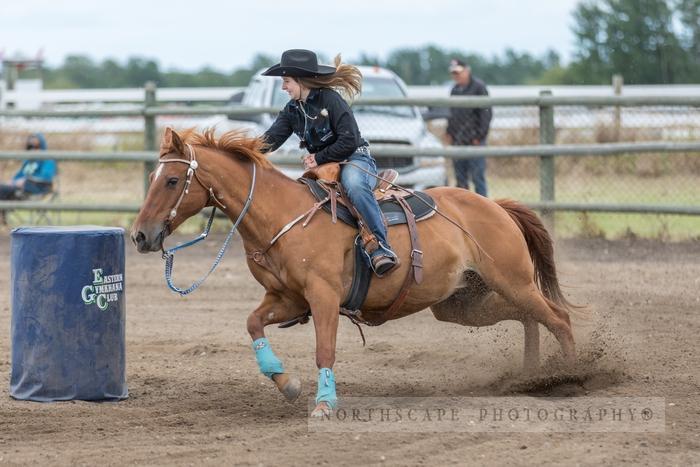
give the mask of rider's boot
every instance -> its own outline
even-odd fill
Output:
[[[379,242],[379,247],[370,255],[372,269],[378,277],[383,277],[391,272],[399,266],[400,262],[398,257],[391,248]]]

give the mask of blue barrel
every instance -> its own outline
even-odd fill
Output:
[[[14,229],[11,235],[11,274],[12,314],[11,335],[12,357],[10,395],[17,399],[39,401],[76,400],[120,400],[128,397],[125,375],[125,282],[124,229],[90,226],[66,227],[25,227]]]

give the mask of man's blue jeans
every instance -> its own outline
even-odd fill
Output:
[[[347,164],[342,166],[341,177],[341,182],[348,197],[367,224],[367,226],[381,244],[377,252],[390,248],[387,239],[387,233],[379,206],[373,194],[377,179],[365,171],[375,175],[378,173],[374,159],[369,154],[368,149],[354,153],[347,161],[354,165]]]
[[[487,186],[485,177],[486,161],[483,157],[472,159],[455,159],[454,162],[455,175],[457,180],[457,186],[463,188],[469,189],[469,178],[473,182],[474,188],[477,193],[487,198]],[[482,141],[480,145],[485,145],[486,141]]]

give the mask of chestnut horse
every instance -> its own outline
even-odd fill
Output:
[[[248,316],[247,323],[261,371],[273,380],[287,399],[294,400],[302,390],[298,378],[287,375],[264,336],[264,327],[299,317],[311,310],[316,336],[316,362],[320,370],[315,416],[330,413],[336,401],[333,368],[340,306],[350,287],[354,264],[353,245],[357,230],[343,223],[333,223],[330,216],[318,213],[306,227],[296,224],[269,248],[270,242],[290,221],[309,209],[315,201],[307,187],[276,170],[262,153],[264,141],[229,132],[216,139],[211,129],[202,134],[190,130],[181,136],[167,128],[160,151],[160,163],[153,175],[146,198],[130,234],[140,253],[161,251],[164,239],[184,221],[208,206],[220,206],[231,220],[237,220],[250,271],[266,291],[258,307]],[[493,201],[465,189],[442,187],[426,190],[435,200],[441,213],[417,224],[424,251],[423,281],[413,285],[402,307],[390,318],[395,319],[429,308],[437,319],[467,326],[489,326],[503,320],[521,320],[525,329],[525,368],[537,367],[539,358],[539,322],[557,337],[567,362],[575,360],[575,347],[568,312],[572,308],[560,291],[553,258],[552,240],[538,217],[529,209],[511,200]],[[410,240],[405,225],[389,228],[390,241],[402,260],[400,267],[384,278],[374,278],[361,311],[364,320],[380,322],[399,292],[409,267]],[[245,202],[252,194],[252,203]]]

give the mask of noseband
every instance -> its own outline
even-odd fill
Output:
[[[172,278],[172,274],[174,262],[174,252],[197,243],[208,236],[215,216],[216,206],[213,206],[212,211],[204,231],[197,238],[163,251],[162,256],[165,261],[165,277],[169,288],[182,296],[189,294],[198,288],[214,270],[218,265],[223,257],[232,237],[251,205],[256,182],[256,164],[252,162],[252,181],[247,199],[237,219],[233,225],[208,272],[186,289],[181,289],[174,285]],[[188,194],[193,177],[197,180],[200,185],[209,192],[209,196],[224,212],[227,208],[218,200],[211,186],[207,187],[202,181],[196,172],[199,165],[197,161],[195,152],[191,145],[187,144],[189,151],[190,159],[166,159],[159,162],[164,163],[177,162],[187,164],[188,168],[184,187],[175,205],[170,211],[165,223],[167,230],[176,216],[178,209],[184,198]]]

